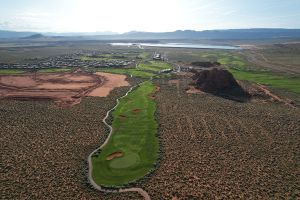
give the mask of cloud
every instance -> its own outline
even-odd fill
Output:
[[[13,30],[20,31],[49,31],[49,29],[52,29],[51,26],[55,20],[54,21],[54,17],[51,13],[35,12],[24,11],[14,15],[15,16],[10,16],[5,19],[5,21],[0,22],[0,25],[1,29]]]
[[[247,27],[270,26],[277,23],[285,27],[290,26],[295,26],[300,27],[299,13],[296,5],[298,0],[281,1],[279,0],[267,0],[263,1],[253,0],[247,0],[243,1],[237,0],[162,0],[129,0],[125,1],[117,0],[61,0],[41,1],[35,0],[35,3],[26,3],[15,5],[11,3],[11,8],[4,8],[1,4],[0,11],[0,28],[22,31],[71,32],[76,31],[83,31],[88,32],[108,30],[119,32],[124,32],[133,30],[148,31],[171,31],[181,29],[194,29],[198,30],[216,28],[232,28]],[[297,17],[299,22],[296,21]]]

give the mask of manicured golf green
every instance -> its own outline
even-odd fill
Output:
[[[109,73],[122,74],[131,75],[135,77],[145,78],[149,78],[155,75],[156,74],[150,73],[152,72],[148,72],[136,69],[137,68],[124,69],[108,68],[98,68],[97,71],[107,72]]]
[[[157,130],[157,123],[154,116],[156,105],[153,99],[150,98],[151,94],[155,91],[155,86],[149,81],[147,81],[134,90],[127,96],[122,99],[117,107],[112,113],[113,120],[112,124],[113,130],[111,137],[106,145],[98,156],[92,158],[93,166],[93,170],[92,175],[95,182],[100,185],[105,186],[120,186],[138,179],[145,175],[154,168],[154,164],[157,163],[159,146],[158,139],[156,136]],[[124,154],[120,157],[116,157],[107,161],[107,157],[116,152],[121,152]]]
[[[141,63],[138,65],[138,69],[147,71],[158,72],[165,69],[172,69],[172,66],[169,64],[165,62],[155,61],[151,61],[146,63]]]
[[[267,85],[271,86],[275,88],[283,89],[288,91],[300,94],[300,78],[298,77],[292,77],[276,75],[270,73],[270,72],[250,71],[237,70],[233,69],[229,69],[229,71],[233,74],[236,79],[241,80],[245,80],[253,82]]]

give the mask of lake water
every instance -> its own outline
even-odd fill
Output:
[[[182,43],[111,43],[111,45],[116,46],[137,46],[141,48],[143,48],[143,46],[148,47],[156,47],[175,48],[186,48],[203,49],[220,49],[229,50],[233,50],[242,49],[239,47],[234,46],[218,45],[214,45],[200,44]]]

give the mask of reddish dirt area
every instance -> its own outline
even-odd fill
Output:
[[[155,95],[150,95],[149,98],[154,100],[156,97]]]
[[[159,91],[160,91],[160,86],[157,85],[155,91],[155,93]]]
[[[250,101],[243,103],[238,103],[213,95],[202,94],[190,95],[185,93],[190,81],[182,77],[177,85],[172,85],[163,80],[155,80],[154,84],[160,84],[161,90],[156,94],[157,112],[157,119],[160,125],[158,130],[161,144],[160,162],[152,175],[138,185],[148,192],[152,199],[167,200],[178,199],[182,200],[215,199],[298,199],[299,195],[298,185],[299,173],[298,167],[299,159],[294,156],[299,154],[299,148],[300,114],[298,109],[293,109],[283,105],[271,102],[267,104],[255,103]]]
[[[189,94],[202,94],[205,92],[202,92],[202,91],[198,89],[193,86],[189,86],[189,88],[185,91]]]
[[[108,161],[115,159],[113,158],[118,158],[123,156],[123,152],[119,151],[118,151],[116,152],[115,152],[107,156],[106,159]]]
[[[126,86],[130,84],[125,80],[125,76],[106,73],[98,73],[94,74],[80,71],[69,73],[40,74],[9,75],[0,76],[0,97],[5,98],[24,100],[54,100],[59,107],[70,107],[81,102],[81,98],[85,96],[93,96],[106,97],[110,91],[117,87]]]
[[[105,77],[105,78],[107,81],[100,87],[95,89],[91,92],[90,92],[88,96],[105,97],[115,88],[118,87],[129,86],[129,84],[126,80],[125,81],[126,77],[125,75],[113,74],[100,72],[96,72],[98,73],[94,73],[100,77]]]
[[[13,75],[8,75],[0,76],[0,97],[5,98],[28,100],[54,100],[59,106],[64,107],[69,107],[76,104],[80,103],[81,97],[85,96],[94,89],[103,85],[105,78],[94,74],[84,72],[76,71],[78,72],[66,73],[44,74],[35,74]]]
[[[286,100],[281,98],[274,94],[265,86],[258,84],[258,88],[262,91],[274,101],[276,101],[292,107],[294,107],[294,105],[293,105],[291,100]]]

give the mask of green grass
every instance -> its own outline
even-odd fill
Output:
[[[107,68],[99,68],[95,70],[99,71],[106,72],[110,73],[121,74],[131,75],[135,77],[145,78],[149,78],[155,75],[156,74],[150,73],[152,72],[147,72],[139,70],[134,68],[126,69]]]
[[[232,55],[220,55],[221,58],[218,59],[218,63],[219,62],[223,65],[229,66],[234,68],[237,69],[245,69],[246,67],[246,65],[245,61],[243,61],[240,57]]]
[[[147,71],[159,72],[160,70],[169,69],[173,67],[169,64],[165,62],[153,61],[151,61],[147,63],[141,63],[138,65],[138,69],[142,70]]]
[[[153,169],[158,157],[159,144],[156,136],[157,130],[157,123],[155,120],[154,113],[156,108],[156,104],[149,96],[155,89],[154,85],[151,82],[147,81],[133,91],[126,97],[120,100],[120,103],[112,113],[113,120],[112,125],[114,131],[108,143],[102,150],[98,157],[93,157],[93,172],[92,174],[93,178],[97,184],[105,186],[121,186],[145,176],[149,171]],[[105,157],[117,151],[123,151],[123,156],[109,161],[107,161]],[[140,109],[140,111],[134,112],[135,109]]]
[[[21,74],[27,72],[25,70],[19,69],[0,69],[0,74],[4,75],[17,74]]]
[[[173,74],[167,73],[164,73],[154,76],[154,78],[162,78],[162,79],[166,78],[170,78],[174,75]]]
[[[146,59],[150,57],[150,53],[148,52],[144,52],[140,54],[139,53],[139,57],[143,59]]]
[[[41,69],[37,71],[40,73],[49,73],[62,72],[66,72],[72,70],[69,68],[49,68],[47,69]]]
[[[276,88],[283,89],[292,92],[300,94],[300,77],[293,77],[276,75],[269,73],[271,72],[250,71],[246,71],[233,69],[229,69],[229,71],[233,74],[236,79],[241,80],[245,80],[270,86]]]
[[[252,82],[258,83],[270,86],[274,88],[282,89],[291,92],[299,94],[300,92],[300,77],[292,77],[285,75],[277,75],[270,72],[264,71],[260,71],[257,67],[252,65],[246,61],[239,55],[229,52],[214,52],[210,53],[203,53],[198,56],[203,57],[209,58],[210,61],[216,60],[223,65],[227,66],[230,72],[234,75],[236,79],[242,80],[246,80]]]
[[[209,50],[211,51],[202,51],[198,53],[194,53],[190,55],[190,61],[188,62],[191,62],[191,60],[196,61],[203,61],[214,62],[216,61],[222,64],[233,68],[240,69],[247,69],[254,66],[249,65],[240,55],[234,52],[223,51],[213,50],[215,51]]]
[[[94,71],[98,71],[110,73],[121,74],[131,75],[135,77],[144,78],[148,78],[156,76],[160,70],[173,68],[172,67],[170,64],[164,62],[154,61],[149,61],[151,62],[144,63],[140,63],[138,67],[136,68],[95,68],[91,69]]]

